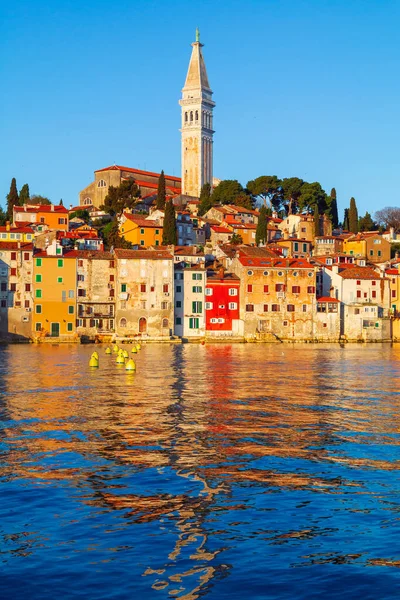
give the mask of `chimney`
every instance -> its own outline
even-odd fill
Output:
[[[224,278],[224,272],[225,270],[223,266],[221,265],[218,270],[218,276],[220,280],[223,280]]]
[[[54,204],[51,204],[51,211],[54,212]]]
[[[6,221],[6,231],[10,231],[10,221]]]
[[[24,208],[24,212],[28,211],[27,210],[27,205],[25,202],[23,206]]]

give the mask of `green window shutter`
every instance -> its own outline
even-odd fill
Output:
[[[42,265],[42,260],[41,258],[37,258],[36,261],[36,265],[37,267],[41,267]]]
[[[36,305],[36,312],[37,314],[41,314],[42,312],[42,306],[40,305]]]
[[[127,288],[126,284],[121,284],[121,292],[124,292],[122,293],[126,292],[126,286]]]
[[[73,323],[69,322],[67,324],[67,330],[68,332],[72,332],[73,330]]]
[[[202,302],[198,302],[198,312],[201,313],[202,313]]]
[[[42,298],[42,291],[41,289],[37,289],[35,292],[35,297],[38,298]]]
[[[63,278],[62,277],[58,277],[57,280],[58,283],[63,283]]]
[[[64,266],[64,262],[63,259],[58,259],[57,264],[58,267],[62,267]]]
[[[70,314],[74,314],[74,306],[69,306],[68,309],[68,313]]]
[[[36,283],[41,283],[42,281],[42,275],[40,274],[36,274],[35,279]],[[38,260],[40,260],[39,258]]]
[[[38,331],[40,331],[42,327],[42,324],[38,322],[37,322],[35,326],[35,330]]]

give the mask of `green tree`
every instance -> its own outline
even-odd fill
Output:
[[[252,206],[251,198],[246,192],[242,185],[236,180],[223,180],[213,191],[211,195],[211,200],[213,204],[231,204],[241,206],[243,206],[243,202],[247,201],[247,197],[251,206]]]
[[[318,204],[316,204],[314,210],[314,236],[319,236],[320,234],[320,215],[319,211]]]
[[[267,210],[265,205],[263,205],[260,210],[256,232],[256,246],[259,246],[261,244],[265,244],[267,237],[267,225],[268,221],[267,216]]]
[[[241,235],[236,233],[235,233],[231,236],[230,241],[230,243],[233,245],[239,245],[243,243],[243,239]]]
[[[70,214],[70,220],[74,218],[78,218],[84,220],[86,224],[87,223],[90,221],[90,216],[89,212],[85,209],[79,209]]]
[[[160,210],[164,210],[165,209],[166,199],[166,188],[164,171],[162,169],[158,182],[158,186],[156,204],[156,208]]]
[[[7,216],[5,212],[1,206],[0,207],[0,225],[5,225],[7,220]]]
[[[338,217],[337,196],[335,188],[332,188],[330,195],[327,199],[327,213],[332,222],[332,226],[334,229],[338,227],[339,222]]]
[[[130,249],[133,245],[119,234],[119,227],[116,219],[107,224],[103,229],[102,232],[104,243],[106,249],[125,248]]]
[[[175,209],[172,200],[168,200],[166,203],[165,209],[163,229],[163,236],[162,241],[163,245],[177,245],[177,234],[175,213]]]
[[[327,207],[326,194],[318,182],[309,183],[305,182],[301,188],[301,193],[298,199],[298,207],[300,212],[307,210],[314,212],[316,206],[318,206],[319,214],[323,214],[325,212]]]
[[[344,211],[343,228],[344,231],[349,231],[349,209],[345,209]]]
[[[29,204],[34,205],[48,205],[52,204],[51,200],[48,198],[41,195],[32,195],[29,200]]]
[[[59,204],[59,206],[63,206],[63,201],[64,200],[60,199]]]
[[[19,194],[19,204],[22,206],[29,203],[30,197],[29,186],[26,182],[22,187]]]
[[[253,180],[248,181],[247,185],[247,189],[250,193],[254,201],[255,202],[260,201],[268,205],[276,211],[280,211],[282,200],[282,181],[275,175],[271,176],[261,176]]]
[[[205,183],[201,189],[200,198],[200,202],[198,212],[199,216],[204,215],[213,205],[211,198],[211,183]]]
[[[12,178],[9,192],[7,196],[7,219],[11,222],[13,219],[13,207],[19,205],[19,197],[15,178]]]
[[[284,178],[282,181],[282,185],[283,201],[282,203],[285,208],[287,215],[290,215],[296,213],[298,209],[298,202],[302,192],[302,188],[305,182],[301,179],[296,177],[292,177],[290,178]]]
[[[140,197],[140,190],[133,179],[127,179],[121,183],[119,187],[110,186],[107,195],[104,200],[104,205],[100,207],[104,211],[113,216],[120,214],[127,208],[130,209],[134,207]]]
[[[359,220],[358,228],[360,232],[369,231],[373,231],[377,229],[377,225],[376,224],[373,220],[371,216],[367,211],[364,217],[360,217]]]
[[[358,232],[358,213],[355,199],[353,197],[350,199],[349,216],[349,231],[355,234]]]

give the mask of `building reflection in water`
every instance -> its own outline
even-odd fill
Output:
[[[148,564],[143,573],[152,587],[186,599],[198,598],[218,578],[228,575],[230,566],[223,562],[223,545],[210,544],[211,516],[217,512],[246,511],[247,506],[232,499],[235,485],[262,486],[267,492],[276,489],[307,489],[328,495],[347,488],[363,490],[356,469],[398,470],[398,464],[386,458],[374,460],[353,451],[347,440],[356,436],[359,444],[394,445],[392,434],[399,431],[399,410],[388,381],[379,380],[379,388],[373,396],[377,381],[373,363],[389,349],[342,348],[275,345],[253,347],[248,345],[189,345],[173,347],[145,346],[137,358],[138,371],[134,376],[115,366],[113,357],[101,356],[101,368],[95,372],[87,370],[87,360],[92,348],[54,347],[3,349],[1,409],[4,426],[1,430],[3,447],[1,475],[53,485],[57,482],[71,487],[85,505],[119,511],[126,527],[135,528],[147,523],[158,523],[161,531],[173,532],[175,540],[161,564]],[[319,534],[320,529],[289,530],[269,533],[269,539],[278,544]],[[335,470],[335,465],[346,465],[346,478]],[[392,360],[400,361],[400,349],[391,351]]]

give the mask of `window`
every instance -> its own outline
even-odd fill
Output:
[[[84,275],[80,274],[78,274],[77,279],[78,282],[84,282]]]
[[[288,326],[288,321],[286,320],[283,321],[283,326]]]
[[[86,290],[81,288],[78,288],[78,297],[85,297],[86,295]]]
[[[140,291],[141,293],[145,293],[146,291],[146,284],[140,284]]]
[[[252,304],[247,304],[246,307],[246,312],[254,312],[254,305]]]
[[[302,312],[307,312],[307,305],[303,304],[302,307]]]
[[[99,187],[106,187],[107,185],[105,181],[106,180],[101,179],[100,181],[99,179],[98,186]]]
[[[40,332],[42,328],[42,324],[38,322],[37,322],[35,326],[35,331]]]
[[[40,305],[36,305],[35,310],[36,314],[41,314],[42,312],[42,306]]]
[[[292,286],[292,293],[295,294],[299,294],[300,292],[300,286]]]
[[[229,288],[228,295],[231,296],[236,296],[238,294],[238,290],[235,288]]]
[[[4,292],[5,291],[7,291],[7,284],[6,282],[2,282],[1,281],[0,290]]]
[[[378,257],[381,257],[382,253],[379,249],[377,253]]]
[[[374,290],[372,290],[371,294],[372,292],[372,298],[376,298],[376,291]],[[393,291],[392,294],[393,296]]]
[[[11,260],[15,261],[16,259],[17,261],[17,253],[15,252],[11,252]]]
[[[392,290],[392,297],[395,298],[396,296],[396,290]],[[372,293],[372,297],[376,297],[376,292],[373,291]]]
[[[371,257],[372,256],[374,255],[374,251],[372,250],[371,249],[369,253]]]
[[[125,284],[121,284],[121,293],[125,293],[127,289],[127,284],[123,283]]]
[[[247,284],[247,292],[251,292],[249,293],[253,292],[253,287],[250,283],[248,286]]]
[[[119,323],[120,327],[125,328],[127,326],[127,322],[126,318],[121,318]]]
[[[372,281],[372,286],[376,286],[376,281]],[[395,281],[393,278],[392,283],[395,283]]]
[[[42,275],[40,274],[36,274],[35,279],[36,283],[41,283],[42,281]],[[40,258],[39,260],[41,260]]]
[[[275,291],[278,292],[284,292],[285,290],[285,284],[276,284],[275,287]]]
[[[237,303],[233,302],[230,302],[229,305],[228,304],[230,310],[237,310]]]
[[[42,298],[42,291],[41,289],[37,289],[35,292],[35,297],[38,298]]]
[[[189,328],[192,329],[198,329],[199,327],[199,318],[192,317],[190,318],[189,319]]]
[[[195,280],[202,280],[202,274],[200,273],[193,273],[192,275],[192,279]]]
[[[167,318],[163,318],[162,323],[162,328],[165,329],[169,327],[169,320]]]
[[[162,302],[161,303],[161,309],[163,310],[167,310],[168,308],[168,302],[164,301]]]
[[[59,267],[63,267],[64,265],[64,260],[62,259],[58,259],[57,262],[57,266]]]
[[[202,302],[198,301],[193,301],[192,304],[192,312],[195,313],[202,313]]]
[[[248,276],[252,276],[253,275],[253,271],[251,270],[250,269],[247,273]]]
[[[207,310],[211,310],[213,307],[213,303],[209,302],[206,302],[205,305],[205,309]]]
[[[279,277],[282,277],[283,276],[283,272],[281,271],[279,271],[278,274]]]
[[[16,283],[11,283],[10,286],[10,290],[11,292],[15,292],[16,290]]]
[[[24,259],[25,261],[29,261],[30,259],[30,254],[28,253],[24,253]]]
[[[268,293],[269,291],[269,287],[268,285],[264,285],[264,293]]]
[[[294,251],[298,251],[299,250],[299,246],[298,242],[294,242]]]
[[[176,325],[181,325],[181,317],[177,317],[175,320]]]
[[[72,305],[68,306],[68,314],[74,314],[74,306],[70,306]]]
[[[169,284],[163,284],[163,291],[164,293],[168,293],[169,291]]]
[[[202,291],[202,287],[200,286],[192,286],[192,292],[195,293],[201,293]]]
[[[313,286],[308,286],[307,289],[307,293],[311,294],[314,293],[315,293],[315,287]]]
[[[264,271],[263,274],[264,276],[268,276],[269,274],[269,272],[268,271]]]
[[[279,312],[280,310],[280,305],[276,304],[272,304],[272,307],[271,308],[272,312]]]
[[[25,284],[25,292],[30,292],[31,290],[31,284]]]
[[[113,268],[115,267],[115,263],[114,260],[110,260],[109,263],[109,268]]]
[[[357,295],[356,293],[357,297],[357,298],[361,298],[361,290],[357,290]]]
[[[6,300],[1,300],[1,308],[6,308]]]
[[[295,306],[292,304],[288,304],[287,307],[287,311],[290,312],[294,312],[295,310]]]
[[[68,322],[67,325],[67,330],[68,332],[72,332],[73,330],[73,324],[72,322]]]
[[[144,240],[141,240],[140,243],[141,246],[144,246],[145,244]]]
[[[63,283],[63,278],[62,277],[58,277],[57,279],[57,283]]]
[[[264,304],[263,308],[263,312],[267,312],[269,311],[269,307],[268,304]]]
[[[180,308],[182,307],[182,303],[180,300],[178,302],[177,300],[175,304],[176,308]]]
[[[16,276],[17,274],[17,269],[15,268],[11,268],[10,273],[11,276]]]
[[[337,303],[328,303],[328,312],[332,313],[336,313],[338,310]]]
[[[63,218],[58,218],[58,224],[65,224],[65,221],[67,221]]]
[[[142,300],[141,299],[140,304],[141,309],[146,309],[146,300]]]
[[[361,281],[359,280],[358,279],[356,283],[358,284],[356,285],[361,285]]]
[[[159,235],[159,229],[156,229],[155,232],[156,235]]]
[[[303,251],[305,254],[308,250],[308,248],[307,244],[303,243]]]

